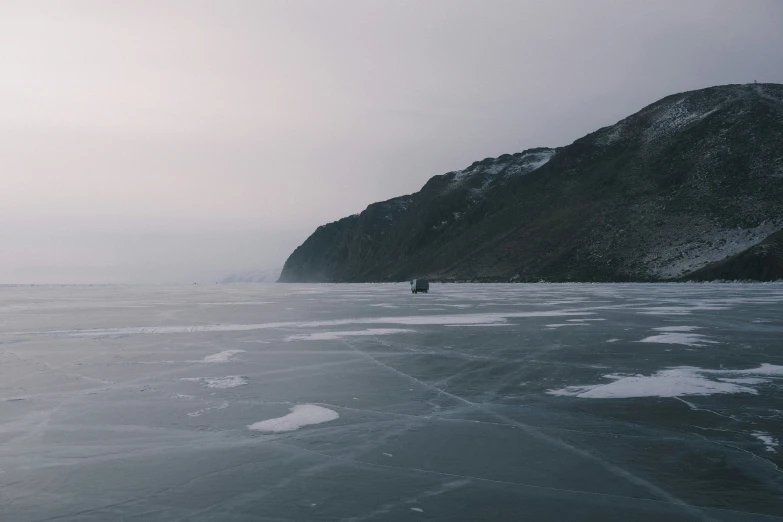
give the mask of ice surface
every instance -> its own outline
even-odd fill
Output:
[[[282,417],[265,420],[254,423],[248,426],[250,430],[266,432],[283,432],[294,431],[306,426],[328,422],[338,419],[340,415],[335,411],[321,406],[310,404],[293,406],[290,413]]]
[[[413,296],[407,284],[329,285],[224,285],[169,287],[0,287],[0,520],[27,522],[50,520],[407,520],[583,520],[652,522],[659,520],[769,521],[782,514],[780,433],[783,429],[783,284],[608,284],[432,285],[430,294]],[[666,335],[690,345],[637,341]],[[251,431],[254,423],[271,431]]]

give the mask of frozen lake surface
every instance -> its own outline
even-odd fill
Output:
[[[162,287],[0,287],[0,520],[18,522],[60,520],[250,521],[363,520],[627,521],[684,520],[763,521],[783,518],[783,285],[702,284],[698,285],[433,285],[429,294],[412,295],[405,284],[381,285],[277,285]]]

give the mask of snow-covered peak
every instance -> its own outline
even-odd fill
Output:
[[[486,186],[496,180],[492,178],[513,176],[527,174],[539,168],[548,162],[555,153],[555,149],[547,148],[539,148],[526,151],[520,153],[503,155],[497,158],[488,158],[474,163],[466,169],[454,172],[450,183],[452,188],[465,182],[479,177],[486,178],[482,184]]]

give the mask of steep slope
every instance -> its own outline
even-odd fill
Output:
[[[364,212],[318,228],[288,259],[279,281],[402,281],[417,276],[443,280],[508,281],[638,281],[674,280],[740,253],[783,228],[783,86],[772,84],[721,86],[669,96],[610,127],[603,128],[559,149],[536,149],[477,162],[465,170],[432,177],[418,193],[370,205]]]
[[[745,280],[768,281],[783,280],[783,229],[771,235],[760,243],[740,253],[689,274],[686,279],[692,281],[729,280]]]

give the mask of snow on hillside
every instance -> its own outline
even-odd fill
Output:
[[[779,221],[768,221],[754,228],[716,229],[702,234],[696,243],[691,236],[687,234],[682,240],[674,241],[667,245],[662,244],[646,257],[643,261],[651,274],[664,279],[675,278],[731,256],[743,251],[762,241],[768,236],[781,228],[783,223]]]
[[[506,155],[493,159],[489,158],[480,162],[475,163],[466,169],[454,172],[454,176],[451,182],[451,189],[477,176],[487,176],[483,186],[485,188],[495,181],[496,175],[503,174],[504,178],[517,175],[523,175],[532,172],[547,163],[555,153],[555,149],[539,149],[512,155]]]

